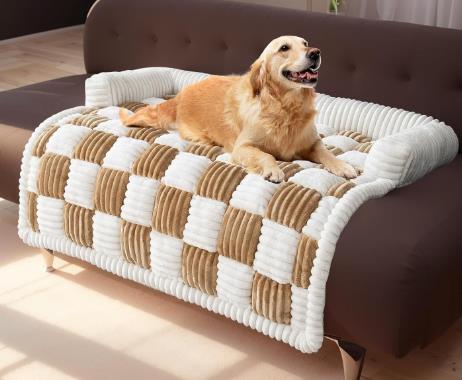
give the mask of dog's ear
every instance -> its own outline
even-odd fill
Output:
[[[250,81],[254,97],[260,94],[264,84],[265,78],[265,71],[263,63],[263,60],[259,59],[253,63],[250,69]]]

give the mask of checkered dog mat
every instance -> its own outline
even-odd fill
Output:
[[[116,106],[96,108],[81,107],[61,113],[43,123],[34,134],[25,150],[21,183],[21,210],[19,231],[25,242],[79,257],[113,273],[142,283],[227,316],[306,352],[317,351],[322,341],[322,322],[325,286],[336,241],[341,230],[355,209],[368,198],[385,194],[395,186],[392,180],[364,174],[350,181],[327,172],[322,166],[307,161],[279,162],[286,178],[282,184],[274,184],[229,162],[229,155],[218,147],[194,144],[183,140],[176,134],[153,128],[127,128],[119,121],[119,106],[134,111],[146,104],[131,102]],[[321,125],[320,133],[325,143],[334,154],[363,171],[368,155],[375,143],[371,138],[353,130],[337,130]]]

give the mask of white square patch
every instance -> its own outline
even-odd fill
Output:
[[[121,108],[116,106],[108,106],[97,111],[97,115],[100,116],[106,117],[109,119],[119,120],[120,116],[120,112]],[[127,109],[124,110],[126,115],[131,115],[134,113],[133,112]]]
[[[93,242],[94,248],[97,252],[113,256],[122,256],[121,247],[121,218],[107,214],[97,211],[96,210],[93,219]]]
[[[217,243],[218,237],[221,227],[222,221],[227,205],[223,202],[194,195],[191,201],[187,222],[185,226],[183,239],[186,244],[201,248],[213,253],[217,251]]]
[[[177,149],[177,150],[182,151],[186,150],[189,144],[189,142],[181,138],[181,137],[178,132],[170,132],[166,134],[164,134],[155,139],[154,143],[170,146]]]
[[[318,168],[308,168],[310,169],[305,169],[297,173],[289,179],[290,181],[300,185],[304,187],[313,189],[324,195],[326,194],[330,187],[340,183],[346,182],[344,179],[326,171],[326,170]]]
[[[219,161],[225,163],[232,163],[231,154],[229,153],[222,153],[222,154],[216,157],[216,161]]]
[[[70,163],[69,174],[64,193],[64,199],[68,202],[89,209],[94,209],[94,195],[96,179],[100,166],[94,163],[76,159],[72,159]]]
[[[112,119],[105,121],[98,124],[98,126],[94,128],[95,131],[99,131],[111,134],[118,136],[127,136],[130,131],[130,129],[124,125],[120,119]]]
[[[203,174],[212,161],[206,157],[184,152],[179,152],[175,157],[167,169],[165,175],[162,179],[163,183],[169,186],[178,188],[192,193],[195,191],[197,184]]]
[[[65,203],[63,200],[44,196],[37,196],[37,217],[38,225],[40,233],[45,234],[65,237],[64,228],[64,207]]]
[[[181,278],[182,257],[183,241],[179,239],[166,235],[160,233],[156,231],[151,231],[150,235],[151,249],[150,247],[151,266],[151,270],[156,273],[176,279]]]
[[[72,158],[74,151],[75,147],[82,141],[85,136],[91,132],[91,129],[83,126],[79,126],[66,124],[59,127],[52,135],[47,143],[46,148],[46,153],[53,153],[66,156]]]
[[[37,183],[39,168],[40,162],[40,158],[39,158],[35,156],[31,156],[30,158],[29,165],[29,171],[27,179],[27,190],[31,192],[37,193]]]
[[[162,98],[152,97],[151,98],[147,98],[142,100],[142,102],[152,106],[153,105],[161,104],[162,103],[166,101],[166,100]]]
[[[318,134],[321,134],[326,137],[332,135],[336,134],[336,133],[335,129],[326,124],[320,124],[316,123],[316,127]]]
[[[264,218],[262,224],[260,239],[258,244],[254,262],[254,269],[260,273],[275,280],[280,283],[285,284],[290,283],[292,277],[293,267],[298,245],[300,238],[300,234],[295,230]]]
[[[323,138],[322,140],[325,145],[331,145],[339,148],[343,151],[345,152],[354,149],[359,143],[353,139],[349,137],[340,135],[333,135]]]
[[[294,160],[293,162],[297,164],[303,168],[303,169],[314,168],[320,164],[312,162],[311,161],[303,160]]]
[[[130,222],[150,227],[151,223],[155,198],[160,182],[156,180],[140,176],[130,175],[125,196],[124,203],[121,209],[121,217]]]
[[[119,137],[107,153],[103,161],[103,167],[110,168],[118,170],[126,171],[130,171],[131,168],[135,160],[150,146],[147,142],[140,140],[132,138],[126,137]]]
[[[364,168],[365,162],[368,156],[368,154],[366,153],[352,150],[339,155],[336,157],[348,163],[353,166],[362,170],[364,170]]]
[[[303,227],[302,232],[306,235],[310,236],[316,240],[318,240],[322,237],[320,235],[328,218],[339,199],[333,196],[327,196],[322,198],[314,212],[312,213],[305,226]]]
[[[306,326],[307,311],[308,299],[308,291],[309,290],[292,285],[291,288],[291,326],[296,329],[304,330]]]
[[[254,273],[253,268],[249,266],[223,256],[219,255],[218,262],[217,291],[218,297],[243,306],[247,306],[251,304],[251,296],[252,282]]]
[[[251,213],[264,216],[268,204],[271,198],[276,191],[279,185],[267,181],[260,176],[255,174],[247,174],[237,187],[233,193],[230,201],[230,205],[236,208],[245,210]]]

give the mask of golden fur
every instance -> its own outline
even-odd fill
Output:
[[[230,152],[234,162],[243,166],[249,171],[258,173],[271,181],[278,182],[283,180],[284,174],[277,164],[276,160],[290,161],[296,158],[308,160],[322,164],[332,173],[349,178],[356,177],[356,172],[352,166],[338,159],[325,148],[317,132],[314,122],[316,112],[314,103],[315,93],[313,83],[297,82],[288,79],[283,73],[292,72],[301,72],[310,66],[309,52],[315,48],[309,48],[307,43],[303,38],[292,36],[282,36],[272,41],[252,65],[250,71],[241,76],[211,76],[204,80],[184,88],[176,97],[158,105],[145,107],[130,116],[121,115],[126,125],[145,127],[161,127],[167,129],[177,129],[183,138],[193,141],[223,146],[226,151]]]

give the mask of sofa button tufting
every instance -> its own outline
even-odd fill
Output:
[[[411,80],[411,75],[407,72],[402,72],[399,75],[399,79],[400,77],[401,81],[406,82],[410,82]]]
[[[185,38],[185,43],[188,44],[188,45],[192,43],[191,39],[188,37]]]
[[[111,32],[112,37],[117,38],[119,37],[119,33],[117,31],[113,30]]]
[[[158,37],[154,34],[152,35],[151,35],[150,39],[155,43],[159,42],[158,41]]]
[[[228,46],[224,41],[221,45],[222,50],[228,50],[229,47]]]

